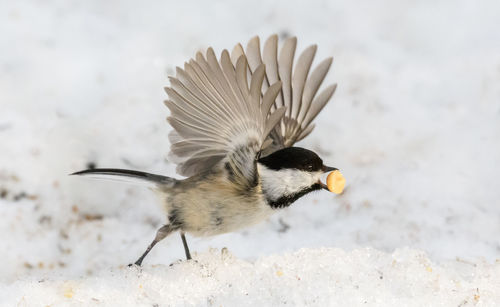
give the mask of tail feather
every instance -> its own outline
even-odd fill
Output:
[[[123,169],[105,168],[100,168],[98,169],[89,169],[77,172],[70,174],[71,175],[76,175],[83,176],[91,178],[125,182],[152,187],[156,187],[160,185],[173,185],[177,180],[173,178],[155,174],[132,170]]]

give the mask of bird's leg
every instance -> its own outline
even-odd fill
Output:
[[[154,239],[143,254],[142,255],[134,264],[140,266],[141,266],[143,260],[150,251],[156,244],[157,243],[163,239],[173,231],[176,230],[170,225],[165,225],[158,229],[158,230]],[[131,266],[131,265],[132,264],[128,265]]]
[[[187,260],[190,260],[191,258],[190,252],[188,247],[184,232],[182,232],[180,233],[182,240],[183,244],[185,252],[185,253]]]

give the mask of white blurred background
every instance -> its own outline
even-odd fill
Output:
[[[309,195],[265,222],[240,232],[207,239],[188,238],[192,252],[227,247],[237,257],[248,260],[305,247],[337,247],[349,250],[356,247],[372,247],[387,252],[406,246],[423,250],[435,262],[458,258],[496,260],[500,253],[500,34],[499,1],[259,1],[246,2],[224,1],[60,1],[0,1],[0,240],[3,264],[0,268],[0,281],[10,281],[25,277],[89,275],[136,261],[166,219],[153,193],[143,188],[71,177],[67,174],[92,166],[128,168],[173,176],[175,167],[164,158],[169,150],[164,88],[168,83],[167,77],[199,50],[212,46],[219,52],[258,35],[263,39],[276,32],[282,38],[297,35],[299,52],[310,44],[318,43],[316,62],[330,55],[335,59],[326,83],[339,83],[333,99],[317,119],[315,132],[299,145],[317,151],[327,163],[341,169],[349,185],[341,197],[325,192]],[[167,264],[184,257],[180,238],[176,234],[159,243],[144,264]]]

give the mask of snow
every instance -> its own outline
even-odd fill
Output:
[[[500,293],[497,288],[500,283],[500,262],[493,265],[482,262],[476,265],[464,262],[453,262],[443,266],[434,265],[422,251],[406,249],[397,250],[391,255],[369,248],[347,251],[331,248],[303,249],[295,252],[265,257],[253,262],[242,260],[224,250],[211,250],[196,256],[196,261],[178,262],[170,266],[162,265],[129,268],[123,267],[105,271],[93,277],[66,280],[61,278],[16,282],[0,292],[8,306],[22,305],[77,306],[183,306],[187,305],[204,306],[357,306],[364,305],[423,306],[430,302],[435,306],[493,306],[500,298]]]
[[[77,1],[0,1],[0,72],[0,244],[4,265],[0,267],[0,306],[72,305],[281,305],[478,306],[499,306],[500,212],[499,168],[500,146],[500,3],[496,1],[309,1],[243,2],[221,1],[153,1],[140,5],[135,1]],[[159,243],[145,260],[143,270],[125,267],[142,253],[165,219],[155,195],[142,188],[66,176],[93,163],[99,167],[125,167],[173,176],[175,167],[165,159],[168,149],[167,109],[162,105],[167,76],[198,50],[211,46],[220,51],[257,34],[264,38],[272,33],[297,36],[300,51],[313,42],[318,44],[317,60],[334,55],[332,70],[326,82],[340,84],[331,102],[317,119],[315,131],[299,145],[317,151],[325,162],[340,169],[348,182],[344,195],[321,192],[310,195],[256,227],[207,239],[187,238],[196,262],[177,262],[184,254],[178,234]]]

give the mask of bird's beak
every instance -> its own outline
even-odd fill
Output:
[[[334,167],[324,166],[323,165],[322,171],[324,172],[328,172],[338,170],[338,169]]]

